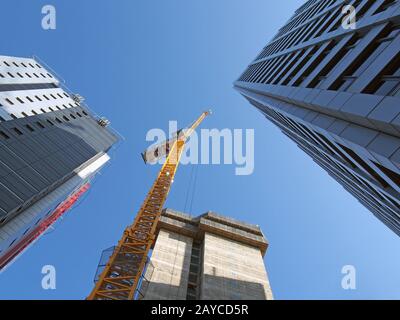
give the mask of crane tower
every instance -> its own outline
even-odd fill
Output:
[[[188,128],[178,132],[176,136],[163,144],[160,148],[156,148],[152,153],[156,155],[153,160],[166,156],[166,159],[155,181],[147,195],[132,225],[127,227],[104,268],[97,281],[94,288],[87,299],[90,300],[133,300],[146,264],[149,252],[154,241],[154,236],[157,224],[167,197],[174,179],[186,142],[194,131],[211,112],[207,111],[202,113],[200,117]],[[142,154],[145,161],[147,161],[146,154]],[[159,152],[161,148],[164,152]]]

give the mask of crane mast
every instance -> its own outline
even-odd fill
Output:
[[[204,112],[184,133],[175,140],[157,177],[146,197],[132,225],[127,227],[109,259],[94,288],[87,299],[90,300],[133,300],[139,283],[140,278],[144,271],[147,262],[148,254],[155,239],[156,228],[165,202],[172,184],[187,140],[210,112]]]

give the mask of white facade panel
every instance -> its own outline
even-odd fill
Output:
[[[46,112],[51,112],[63,109],[79,106],[62,88],[52,88],[50,89],[28,90],[0,92],[0,105],[2,105],[1,109],[5,111],[8,115],[6,121],[12,119],[9,115],[13,114],[18,118],[25,117],[24,113],[28,116],[33,116],[35,111],[38,114],[43,113],[43,109]]]
[[[6,56],[0,56],[0,84],[17,84],[40,83],[53,83],[57,84],[60,82],[48,70],[35,60],[31,58],[21,58]]]

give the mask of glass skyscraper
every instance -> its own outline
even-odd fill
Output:
[[[0,271],[31,245],[87,191],[94,176],[110,159],[107,152],[118,139],[116,134],[107,127],[108,121],[97,116],[88,109],[81,96],[72,93],[64,86],[63,82],[57,79],[56,75],[36,59],[0,56]]]
[[[236,89],[306,153],[393,231],[400,236],[400,2],[395,0],[359,0],[347,1],[325,0],[310,0],[301,6],[265,47],[234,84]],[[352,13],[346,9],[347,4],[355,8],[356,18],[355,24],[346,18]]]

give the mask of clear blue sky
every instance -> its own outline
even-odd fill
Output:
[[[2,47],[1,54],[21,56],[38,55],[66,79],[68,87],[86,97],[89,105],[99,114],[107,116],[125,140],[113,155],[113,161],[103,172],[84,201],[64,218],[55,230],[43,238],[0,276],[0,298],[47,299],[82,299],[91,291],[95,270],[102,250],[116,243],[126,225],[131,222],[156,175],[158,168],[144,165],[139,153],[146,147],[145,134],[151,128],[167,128],[168,120],[178,120],[182,125],[193,121],[205,107],[212,106],[215,114],[202,125],[209,128],[255,128],[255,171],[253,175],[242,177],[234,176],[234,166],[200,166],[193,211],[196,215],[210,210],[260,225],[270,242],[266,263],[275,297],[279,299],[371,299],[400,299],[400,239],[376,219],[237,93],[232,89],[232,83],[268,41],[303,1],[297,0],[268,1],[264,0],[180,0],[38,1],[2,0]],[[168,207],[183,210],[191,169],[186,166],[180,168],[167,203]],[[41,7],[50,3],[57,8],[57,31],[41,30]],[[357,267],[357,291],[346,291],[341,288],[341,267],[349,264]],[[41,287],[41,267],[47,264],[55,265],[57,272],[57,290],[44,291]]]

